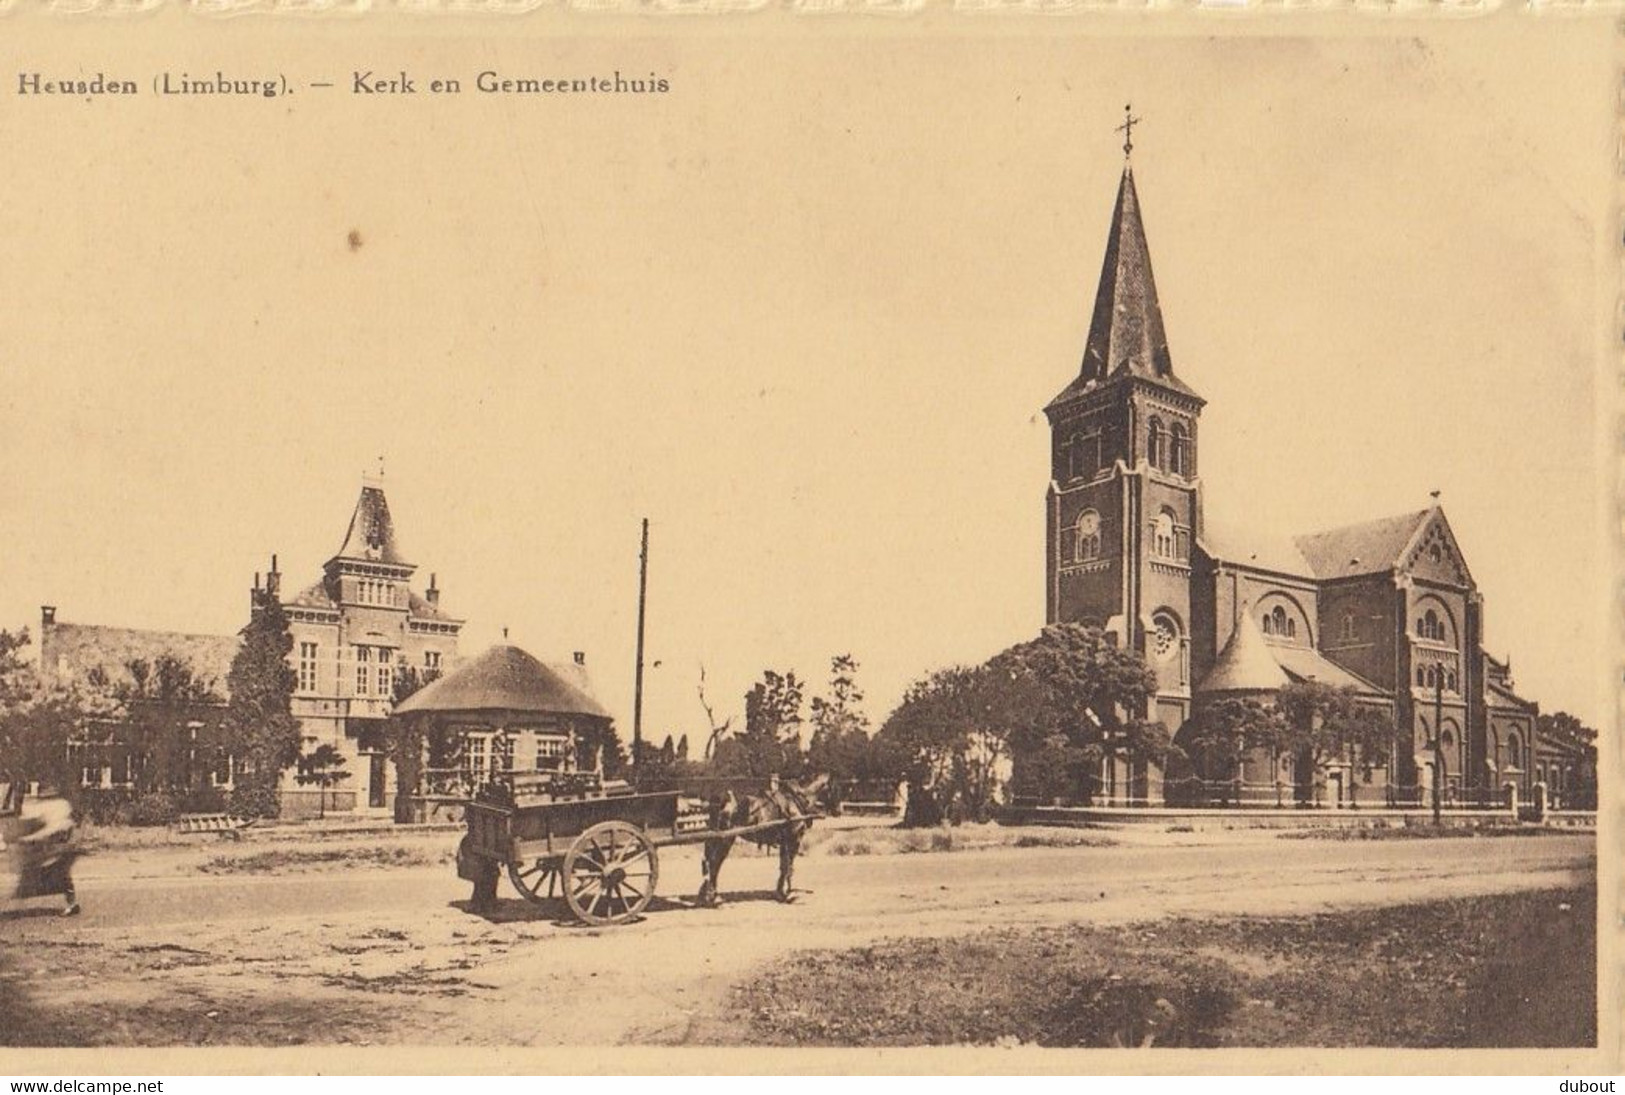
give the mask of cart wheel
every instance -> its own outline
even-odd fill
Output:
[[[658,875],[657,849],[639,827],[623,821],[611,820],[591,827],[575,840],[564,859],[562,877],[565,898],[572,912],[585,923],[599,925],[624,923],[633,919],[646,908],[652,898]]]
[[[552,858],[537,860],[526,866],[515,863],[508,863],[507,870],[510,880],[517,891],[528,902],[539,905],[558,896],[560,861]]]

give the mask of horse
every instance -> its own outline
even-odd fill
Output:
[[[784,819],[786,824],[744,837],[761,847],[778,847],[780,871],[775,893],[779,901],[788,903],[793,900],[792,876],[795,859],[800,849],[802,839],[817,815],[814,798],[830,778],[826,774],[804,785],[774,779],[760,794],[740,794],[730,789],[711,797],[709,824],[712,829],[738,828]],[[711,907],[719,906],[718,880],[721,868],[738,837],[729,836],[705,840],[703,849],[702,882],[698,897],[700,904]]]

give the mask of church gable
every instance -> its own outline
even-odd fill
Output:
[[[1474,583],[1459,546],[1442,511],[1436,508],[1418,530],[1398,562],[1400,571],[1413,577],[1455,586],[1472,587]]]

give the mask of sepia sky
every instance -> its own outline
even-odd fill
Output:
[[[982,659],[1043,624],[1046,402],[1077,373],[1119,171],[1122,104],[1135,104],[1135,172],[1176,372],[1207,398],[1200,443],[1206,508],[1232,525],[1300,533],[1424,507],[1437,488],[1487,604],[1487,639],[1528,697],[1602,724],[1609,699],[1597,402],[1610,147],[1607,37],[1576,21],[1497,19],[1429,25],[1370,17],[1347,38],[1283,37],[1253,23],[1138,39],[1128,17],[1094,23],[915,20],[803,24],[795,33],[685,21],[659,41],[640,23],[578,38],[543,20],[494,36],[462,24],[215,23],[159,46],[112,23],[0,42],[0,141],[9,163],[0,214],[0,453],[0,625],[36,627],[42,602],[68,621],[223,632],[244,622],[252,577],[278,551],[287,584],[308,585],[341,542],[363,473],[387,457],[386,488],[404,550],[466,620],[465,655],[501,637],[553,658],[584,649],[605,703],[630,731],[639,517],[652,521],[645,733],[702,733],[698,667],[725,714],[766,666],[822,681],[831,654],[853,653],[877,723],[912,679],[943,663]],[[471,89],[482,69],[532,77],[660,73],[667,96],[487,96]],[[156,100],[151,75],[218,70],[340,83],[282,98]],[[17,98],[16,71],[69,76],[101,70],[141,81],[142,96],[93,102]],[[463,78],[458,97],[357,98],[347,90],[355,68]]]

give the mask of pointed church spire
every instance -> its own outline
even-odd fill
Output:
[[[1100,382],[1125,373],[1161,384],[1193,398],[1201,398],[1174,375],[1131,163],[1133,127],[1141,120],[1126,108],[1126,120],[1118,129],[1125,134],[1124,147],[1125,162],[1117,195],[1079,376],[1050,406],[1070,400]]]
[[[1083,375],[1100,379],[1122,369],[1153,378],[1171,373],[1171,363],[1131,166],[1125,165],[1119,187],[1088,339],[1082,363]]]

